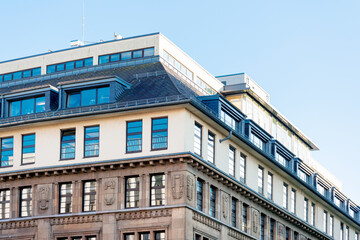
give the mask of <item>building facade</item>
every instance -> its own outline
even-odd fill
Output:
[[[358,240],[360,229],[359,207],[341,192],[341,183],[313,160],[310,152],[319,148],[270,104],[270,96],[246,74],[238,74],[214,77],[160,33],[156,33],[78,47],[1,62],[0,67],[1,116],[0,121],[0,239],[109,240],[142,240],[179,239],[210,240],[221,239],[302,240],[317,239]]]

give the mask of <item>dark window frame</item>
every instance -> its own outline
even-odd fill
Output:
[[[228,159],[229,163],[228,167],[229,165],[229,175],[233,177],[235,177],[236,173],[236,148],[231,145],[229,145],[229,154]],[[230,171],[230,163],[234,164],[233,165],[233,168],[231,174]],[[233,154],[230,157],[231,150]],[[232,157],[233,159],[229,158]]]
[[[246,184],[246,170],[247,162],[246,164],[247,158],[247,156],[241,152],[240,151],[239,167],[240,170],[242,166],[241,161],[242,157],[244,160],[244,167],[243,165],[244,178],[242,179],[241,175],[241,171],[239,171],[239,181],[244,184]]]
[[[165,117],[160,117],[152,118],[151,121],[151,151],[165,150],[168,149],[168,141],[169,129],[168,118],[167,116]],[[166,132],[166,147],[160,148],[154,148],[153,138],[153,134],[156,132]],[[158,130],[154,131],[154,120],[158,120],[161,119],[167,119],[166,126],[166,131],[162,131]]]
[[[137,153],[142,152],[143,148],[143,120],[141,119],[136,120],[126,121],[126,137],[125,141],[126,145],[126,154],[133,153]],[[140,145],[138,145],[140,148],[140,150],[130,151],[128,149],[128,137],[132,135],[139,135],[137,131],[136,133],[138,134],[134,134],[135,133],[129,135],[129,131],[128,133],[129,127],[129,123],[134,123],[136,122],[141,122],[141,131],[140,133],[141,137],[140,141]]]
[[[72,160],[76,158],[76,128],[71,128],[67,129],[61,129],[60,132],[61,130],[60,139],[60,161],[65,160]],[[63,139],[62,141],[63,137],[63,136],[65,132],[71,132],[69,131],[74,131],[74,142],[73,140],[74,144],[74,156],[69,158],[64,158],[62,157],[63,153],[63,147],[62,149]],[[73,141],[66,140],[68,141],[64,141],[66,142],[70,142],[69,143]]]
[[[4,137],[0,138],[0,168],[14,167],[13,166],[14,159],[12,159],[11,164],[3,166],[2,155],[3,157],[3,141],[7,139],[12,139],[12,148],[8,148],[12,150],[12,157],[14,157],[14,137],[12,136],[8,136],[10,137]],[[7,151],[9,150],[7,149],[6,149]]]
[[[29,163],[25,163],[23,162],[24,156],[24,137],[34,135],[34,145],[30,145],[25,147],[29,148],[33,146],[34,148],[34,155],[36,152],[36,133],[29,133],[27,134],[23,134],[22,137],[22,143],[21,147],[22,151],[21,158],[21,165],[28,165],[35,164],[35,155],[34,157],[34,161]]]
[[[24,98],[18,97],[20,98],[15,98],[7,100],[8,104],[8,108],[7,115],[9,117],[15,117],[28,115],[33,114],[46,112],[46,94],[44,93],[35,95],[23,97]],[[22,111],[23,100],[34,99],[34,109],[33,107],[34,112],[33,113],[23,114]],[[44,111],[41,111],[37,112],[36,109],[36,101],[38,98],[42,98],[43,96],[45,101]],[[19,115],[11,116],[11,111],[12,109],[11,104],[14,102],[20,102],[19,111],[20,112]]]
[[[140,198],[140,176],[136,175],[134,176],[126,176],[125,179],[125,208],[128,209],[139,208]],[[133,207],[129,207],[127,203],[131,201],[128,201],[128,193],[131,192],[137,192],[138,196],[138,200],[137,206]],[[128,188],[128,180],[132,178],[138,178],[138,188]]]
[[[199,123],[195,121],[194,128],[194,153],[197,155],[201,157],[202,155],[202,144],[203,126]],[[199,139],[200,143],[199,150],[200,153],[196,153],[195,148],[195,137],[197,137],[196,134],[196,126],[200,131],[200,135]]]
[[[204,193],[203,195],[204,187],[204,181],[201,179],[197,178],[196,185],[196,208],[197,210],[202,211],[204,210]],[[202,183],[200,184],[201,186],[201,191],[200,191],[198,183]],[[201,206],[201,210],[200,208]]]
[[[61,62],[53,64],[47,65],[46,66],[46,74],[53,74],[59,72],[70,70],[86,67],[93,66],[94,64],[94,58],[92,57],[87,57],[89,58],[76,59],[76,60]],[[86,66],[85,63],[86,59],[87,61],[88,59],[92,59],[93,64],[91,65]],[[77,61],[81,61],[83,62],[83,66],[81,67],[76,67],[76,63]],[[73,68],[68,69],[66,68],[66,64],[70,63],[73,62]],[[48,73],[48,68],[54,66],[55,68],[54,72]],[[60,65],[62,64],[64,65],[64,69],[58,71],[57,69],[58,65]]]
[[[155,47],[149,47],[147,48],[134,49],[130,50],[121,52],[110,53],[110,54],[99,55],[98,58],[99,65],[111,63],[123,61],[132,60],[146,57],[145,54],[145,50],[148,49],[154,49],[154,53],[153,57],[155,54]],[[130,52],[131,54],[130,59],[122,59],[122,53],[127,53],[125,52]],[[140,57],[134,58],[134,52],[138,51],[141,50],[142,52],[142,56]],[[111,56],[119,54],[119,60],[115,61],[111,61]],[[107,62],[105,63],[100,63],[100,58],[105,58],[103,57],[107,57]]]
[[[5,200],[4,198],[0,198],[0,207],[2,211],[1,210],[0,220],[6,219],[10,219],[11,213],[11,208],[10,204],[11,200],[11,190],[8,188],[4,188],[6,189],[0,189],[0,193],[4,192],[5,194],[6,195],[0,194],[1,197],[1,195],[5,196]],[[6,200],[7,192],[8,190],[9,196],[9,200]],[[8,211],[9,217],[6,217],[6,208]],[[8,204],[8,209],[7,207]]]
[[[212,131],[208,130],[207,147],[208,148],[207,151],[207,162],[209,162],[214,165],[215,165],[215,160],[216,144],[216,136]],[[212,150],[212,161],[209,161],[209,153],[210,153],[209,151],[210,145],[211,147],[210,143],[213,143]],[[211,136],[212,138],[212,139],[210,138]]]
[[[19,189],[20,194],[19,209],[19,216],[20,218],[27,217],[32,217],[33,215],[33,190],[32,186],[24,186]],[[29,210],[27,211],[31,213],[27,216],[23,216],[22,208],[22,204],[23,202],[27,202],[26,207],[30,207],[28,206],[31,205]],[[25,189],[30,189],[31,193],[31,194],[30,198],[25,198],[25,199],[22,197],[24,188]],[[30,201],[30,205],[29,203]]]
[[[70,109],[82,107],[89,107],[97,105],[105,104],[109,104],[111,101],[110,102],[110,97],[111,91],[110,84],[98,84],[100,85],[91,86],[83,88],[66,89],[65,91],[66,95],[65,106],[66,109]],[[91,90],[89,89],[94,89],[96,90],[95,99],[96,103],[94,104],[86,105],[82,105],[82,92],[86,90]],[[98,103],[98,90],[102,88],[109,88],[109,102],[102,103]],[[74,94],[79,94],[79,106],[69,107],[69,97],[72,95],[76,95]]]
[[[211,185],[209,189],[209,215],[214,218],[216,218],[216,207],[217,193],[218,189],[215,186]]]
[[[86,158],[99,157],[100,149],[100,125],[92,125],[90,126],[84,126],[84,140],[83,138],[84,144],[84,152],[83,158]],[[90,141],[93,140],[97,140],[97,153],[96,155],[92,155],[88,156],[86,154],[86,141]],[[98,137],[90,138],[86,138],[86,129],[88,128],[92,128],[94,127],[98,127]]]
[[[165,173],[157,173],[155,174],[151,174],[150,177],[150,205],[151,207],[158,206],[165,206],[166,204],[166,181],[167,179]],[[155,197],[154,200],[157,201],[158,199],[156,197],[156,193],[154,194],[152,192],[152,190],[154,190],[156,191],[156,189],[164,189],[165,192],[163,198],[161,199],[162,203],[163,204],[154,204],[152,203],[153,199],[153,194]],[[153,180],[151,179],[156,176],[163,176],[164,178],[164,185],[162,186],[152,186]]]
[[[97,190],[98,184],[96,180],[85,180],[87,181],[83,181],[82,192],[82,212],[93,212],[97,211]],[[94,201],[95,210],[89,210],[85,211],[85,196],[88,196],[86,195],[90,196],[95,195],[95,203]],[[95,184],[95,192],[85,192],[85,189],[86,183],[91,183],[94,182]],[[89,207],[90,205],[90,198],[89,200]]]
[[[231,200],[231,216],[230,218],[231,226],[236,227],[237,227],[237,204],[238,200],[236,198],[232,197]]]
[[[72,213],[73,211],[73,186],[72,182],[63,182],[59,184],[59,214],[65,214]],[[65,198],[66,200],[66,197],[70,197],[71,201],[71,211],[69,212],[61,212],[61,206],[62,198]],[[61,191],[62,189],[61,190],[62,185],[66,185],[67,184],[71,184],[71,194],[65,193],[67,194],[62,195]]]

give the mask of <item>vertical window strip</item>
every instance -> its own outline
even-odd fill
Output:
[[[62,183],[64,184],[60,184],[60,213],[72,213],[72,202],[73,190],[72,183]]]
[[[261,214],[260,225],[260,240],[265,240],[265,226],[266,216],[263,214]]]
[[[167,149],[168,141],[168,118],[166,117],[164,118],[160,118],[152,119],[152,137],[151,142],[152,146],[152,150],[158,150]]]
[[[140,184],[139,177],[137,176],[135,177],[130,177],[126,178],[126,198],[125,196],[126,202],[126,208],[135,208],[139,207],[139,200]]]
[[[248,216],[248,204],[247,206],[244,202],[242,209],[242,230],[245,232],[247,232]]]
[[[20,217],[31,217],[32,215],[32,187],[24,187],[20,189]]]
[[[47,65],[46,69],[48,74],[56,72],[59,72],[67,70],[71,70],[76,68],[80,68],[90,66],[94,65],[93,64],[93,57],[91,57],[89,58],[81,59],[73,61],[71,61],[60,63],[49,65]]]
[[[267,187],[268,185],[267,190],[267,197],[272,200],[273,198],[273,174],[269,172],[268,172]]]
[[[327,223],[327,211],[324,210],[323,215],[323,229],[326,234],[328,232]]]
[[[1,141],[1,167],[5,167],[12,166],[13,164],[13,137],[8,137],[10,138],[2,138]]]
[[[152,175],[151,178],[151,206],[161,206],[166,204],[165,195],[165,174],[158,174],[156,175]]]
[[[314,227],[315,225],[315,205],[312,201],[311,206],[310,212],[311,210],[310,217],[311,217],[310,222]]]
[[[127,135],[126,148],[127,153],[134,152],[141,152],[142,150],[142,120],[138,120],[140,121],[135,121],[127,122]]]
[[[263,194],[264,194],[264,168],[260,166],[258,166],[258,193]]]
[[[237,209],[236,204],[237,206],[237,200],[234,198],[232,198],[231,207],[231,225],[234,227],[236,227],[237,217]]]
[[[202,126],[200,124],[196,123],[195,122],[194,135],[194,153],[200,156],[202,155]]]
[[[285,182],[283,185],[283,208],[287,209],[288,207],[288,186]]]
[[[334,218],[331,214],[329,220],[329,235],[333,237],[334,233]]]
[[[275,238],[275,221],[274,219],[270,219],[270,236],[269,240],[274,240]]]
[[[22,138],[22,164],[30,164],[35,162],[35,134],[29,134],[27,135],[23,135]]]
[[[308,214],[308,199],[304,198],[304,219],[307,223],[309,221]]]
[[[83,211],[86,212],[96,211],[96,189],[97,185],[96,181],[85,181],[83,185]]]
[[[207,158],[208,162],[212,163],[213,165],[215,161],[215,135],[209,131],[208,134],[208,147],[207,145],[208,154]]]
[[[93,126],[89,127],[85,127],[85,137],[84,144],[85,142],[84,149],[84,157],[94,157],[99,156],[99,126]]]
[[[8,189],[3,189],[1,190],[0,191],[0,219],[9,219],[10,217],[10,190]]]
[[[61,159],[74,159],[75,157],[75,129],[70,129],[68,130],[62,130],[61,133]]]
[[[291,191],[291,197],[290,212],[294,214],[296,213],[296,190],[292,188]]]
[[[12,80],[16,80],[18,79],[30,77],[37,76],[41,75],[41,67],[36,67],[38,68],[34,68],[20,71],[16,72],[1,74],[0,77],[0,82]]]
[[[203,211],[203,181],[199,179],[197,179],[197,210],[202,211]]]
[[[229,173],[231,176],[235,176],[235,148],[231,146],[229,146]]]
[[[210,210],[209,208],[210,215],[211,217],[215,217],[216,215],[216,188],[213,186],[211,186],[210,189]]]
[[[240,175],[240,182],[245,183],[246,181],[246,155],[245,155],[242,153],[240,153],[240,158],[239,165],[240,169],[239,173]]]

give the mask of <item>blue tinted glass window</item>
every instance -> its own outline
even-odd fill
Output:
[[[22,78],[22,72],[17,72],[13,73],[13,80],[19,79]]]
[[[152,144],[152,150],[161,149],[165,149],[167,148],[168,132],[168,118],[159,118],[157,119],[152,119]]]
[[[45,110],[45,96],[41,97],[36,98],[36,104],[35,109],[36,107],[35,111],[38,113],[39,112],[44,112]]]
[[[63,63],[61,64],[57,64],[56,66],[56,70],[57,72],[65,70],[65,64]]]
[[[82,60],[77,60],[75,63],[75,68],[80,68],[84,66],[84,61]]]
[[[121,60],[120,59],[120,54],[118,53],[119,54],[114,54],[110,55],[110,61],[113,62]]]
[[[108,87],[104,87],[102,88],[98,88],[97,102],[98,104],[107,103],[109,102],[110,88]]]
[[[5,74],[4,77],[4,81],[7,81],[12,80],[12,74],[11,73],[9,74]]]
[[[98,156],[99,154],[99,126],[95,126],[91,127],[85,127],[85,143],[84,156],[87,157]]]
[[[92,66],[93,64],[93,58],[88,58],[84,60],[85,66]]]
[[[49,65],[51,66],[47,66],[47,73],[49,74],[50,73],[54,73],[55,71],[55,65]]]
[[[81,105],[84,106],[92,105],[96,104],[96,89],[87,89],[82,91],[81,92]]]
[[[79,107],[80,105],[80,92],[77,92],[73,93],[69,93],[68,96],[67,103],[67,107]]]
[[[124,61],[122,60],[127,60],[131,59],[131,52],[125,52],[121,53],[121,60]]]
[[[22,115],[34,113],[34,98],[32,98],[23,100],[22,99],[21,112]]]
[[[1,167],[8,166],[12,166],[13,164],[13,137],[9,137],[11,138],[5,138],[1,139]]]
[[[27,164],[36,162],[35,161],[35,134],[32,134],[28,135],[23,135],[22,142],[22,164]]]
[[[146,48],[148,49],[144,49],[144,57],[151,56],[155,55],[154,54],[154,48]]]
[[[73,61],[65,63],[65,66],[66,70],[70,70],[75,68],[74,67],[75,62]]]
[[[32,69],[32,76],[36,76],[41,75],[41,68],[34,68],[36,69]]]
[[[3,75],[0,75],[0,82],[4,81],[3,80]]]
[[[62,131],[61,140],[61,159],[70,159],[75,158],[75,129],[70,129],[72,130],[66,130]]]
[[[21,101],[14,101],[10,103],[10,116],[18,116],[20,115],[20,111]]]
[[[24,78],[29,77],[31,77],[31,70],[25,70],[27,71],[23,71],[23,76]]]
[[[141,120],[139,121],[127,122],[127,141],[126,146],[127,152],[136,152],[141,151],[142,145],[142,122]]]
[[[110,62],[109,61],[109,55],[104,55],[106,56],[99,56],[99,64],[102,64]]]
[[[133,58],[141,58],[143,53],[142,54],[142,50],[135,50],[137,51],[133,51]]]

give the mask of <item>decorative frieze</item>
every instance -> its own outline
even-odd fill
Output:
[[[88,215],[84,216],[79,216],[63,217],[59,217],[51,219],[50,224],[53,225],[61,225],[72,224],[91,223],[98,222],[102,222],[102,216],[100,215]]]
[[[119,220],[129,220],[142,219],[151,218],[168,217],[172,215],[172,210],[170,209],[161,209],[157,210],[152,210],[140,211],[126,212],[117,214],[116,219]]]
[[[27,220],[23,221],[15,221],[0,223],[0,230],[17,229],[22,228],[26,228],[37,227],[37,221],[35,220]]]
[[[193,218],[194,220],[199,222],[205,225],[218,231],[221,231],[221,225],[217,222],[206,216],[198,213],[197,212],[193,212]]]

